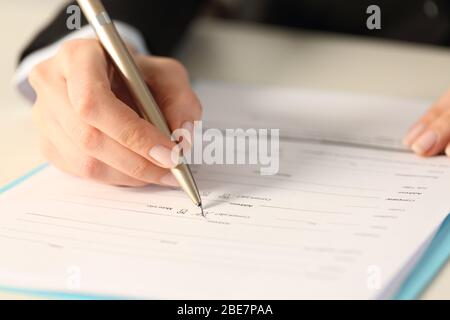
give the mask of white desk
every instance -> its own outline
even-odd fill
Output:
[[[450,50],[428,47],[368,40],[358,38],[289,31],[257,26],[203,20],[196,24],[179,55],[190,71],[193,78],[206,78],[245,82],[353,91],[397,96],[436,98],[450,87]],[[43,162],[37,147],[37,132],[32,127],[29,106],[14,93],[10,85],[10,80],[18,50],[51,12],[56,3],[63,0],[40,0],[38,6],[36,0],[22,0],[0,5],[0,26],[1,38],[10,50],[2,52],[0,82],[0,144],[2,148],[0,163],[0,185],[5,184]],[[450,299],[450,262],[429,288],[423,297],[427,299]],[[23,298],[19,296],[0,294],[0,298]]]

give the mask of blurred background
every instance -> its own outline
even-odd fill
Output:
[[[2,157],[0,169],[0,186],[23,174],[23,168],[32,168],[45,160],[39,154],[36,139],[37,135],[31,122],[30,111],[30,104],[21,98],[12,84],[12,79],[18,60],[19,53],[39,28],[43,27],[48,20],[65,1],[61,0],[18,0],[14,1],[0,0],[0,38],[2,42],[0,58],[0,145],[2,149],[0,153]],[[20,149],[14,146],[23,146]]]
[[[203,78],[263,84],[337,90],[396,96],[424,98],[433,101],[450,87],[450,78],[445,70],[450,70],[450,56],[448,48],[410,42],[386,40],[382,38],[333,33],[323,25],[317,25],[314,19],[302,19],[304,29],[284,28],[297,26],[298,20],[289,19],[289,7],[296,9],[294,16],[303,12],[292,3],[301,3],[310,7],[314,4],[324,4],[325,0],[303,0],[299,2],[287,0],[272,1],[273,8],[268,6],[269,0],[211,0],[203,11],[203,18],[194,23],[190,32],[177,51],[177,56],[187,67],[193,79]],[[12,80],[20,52],[31,39],[68,0],[0,0],[0,35],[3,42],[0,63],[0,140],[3,156],[0,168],[0,185],[11,181],[44,161],[38,150],[37,134],[31,122],[30,104],[19,96],[13,85]],[[445,16],[437,14],[429,0],[414,0],[407,3],[414,3],[420,19],[432,25],[446,23]],[[364,4],[371,1],[361,0],[354,16],[356,20],[350,23],[362,26],[360,31],[366,34]],[[333,2],[331,7],[324,6],[326,14],[333,15],[342,2]],[[310,31],[311,27],[326,30],[326,32]],[[397,8],[402,1],[398,0],[390,8]],[[382,36],[382,33],[369,33],[369,35]],[[283,26],[276,21],[281,18]],[[409,34],[414,35],[414,29]]]

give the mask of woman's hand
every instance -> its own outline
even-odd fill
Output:
[[[75,175],[92,179],[109,184],[125,186],[142,186],[150,183],[177,186],[177,182],[168,170],[176,165],[170,154],[175,144],[151,124],[139,117],[120,78],[114,75],[102,48],[97,40],[73,40],[64,44],[56,56],[36,66],[30,75],[29,80],[37,95],[37,99],[33,108],[33,116],[42,136],[42,151],[49,161],[62,170]],[[172,59],[142,56],[135,56],[136,60],[172,131],[179,128],[187,129],[192,135],[193,122],[201,118],[201,106],[190,85],[187,73],[183,66]]]
[[[450,157],[450,90],[436,102],[409,131],[404,140],[404,144],[412,149],[417,154],[423,156],[433,156],[444,152]]]

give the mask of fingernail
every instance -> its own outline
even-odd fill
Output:
[[[438,139],[438,137],[436,133],[435,132],[430,130],[423,134],[412,146],[413,151],[419,154],[423,154],[429,151],[436,143]]]
[[[449,158],[450,156],[450,145],[448,145],[445,151],[446,154]]]
[[[186,122],[182,125],[182,129],[183,129],[188,131],[190,136],[189,137],[189,138],[192,143],[194,136],[194,124],[191,122]]]
[[[410,147],[413,143],[415,139],[425,131],[426,127],[427,126],[422,123],[417,123],[419,124],[414,125],[409,131],[403,141],[404,145]]]
[[[163,146],[159,145],[157,145],[150,150],[149,155],[163,166],[167,168],[172,168],[176,167],[179,163],[180,157],[178,148],[176,147],[172,150]]]
[[[192,149],[194,136],[194,124],[191,122],[185,122],[180,128],[188,132],[183,132],[183,138],[179,145],[183,150],[183,152],[187,152],[187,151]]]
[[[170,173],[161,178],[161,181],[160,179],[161,184],[174,187],[179,187],[179,183],[178,182],[175,178],[172,173]]]
[[[182,125],[182,129],[184,129],[188,131],[190,134],[192,138],[194,134],[194,124],[191,122],[188,121],[186,122]]]

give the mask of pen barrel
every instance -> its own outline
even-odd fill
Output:
[[[150,122],[164,134],[171,139],[171,132],[163,115],[140,72],[138,67],[118,32],[100,0],[79,0],[77,1],[91,26],[95,29],[97,36],[105,50],[122,76],[135,102],[141,116],[146,120]],[[181,187],[196,205],[201,205],[201,198],[196,184],[189,167],[184,161],[171,171]]]
[[[106,52],[107,52],[115,66],[122,76],[135,102],[141,116],[152,124],[169,137],[171,136],[171,132],[163,115],[140,72],[138,67],[107,13],[101,1],[97,0],[77,0],[80,6],[89,22],[93,27]]]

